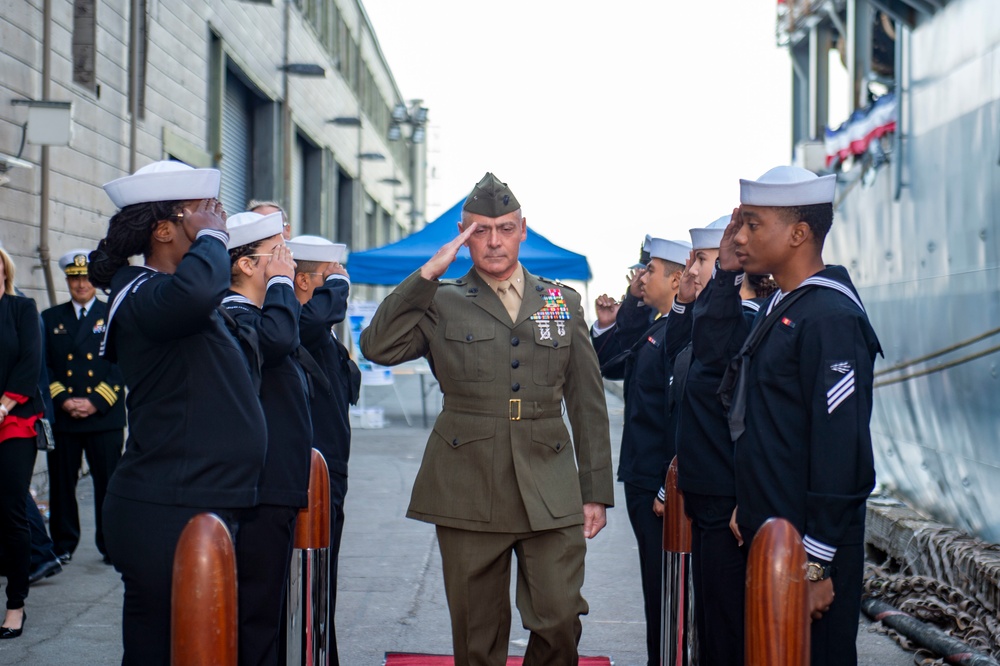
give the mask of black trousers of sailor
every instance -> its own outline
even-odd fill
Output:
[[[663,569],[663,519],[653,512],[653,503],[658,494],[631,484],[624,483],[627,512],[638,546],[639,559],[646,625],[647,666],[659,666],[660,657]]]
[[[239,642],[238,663],[242,666],[276,665],[284,662],[284,654],[279,654],[279,630],[285,622],[285,602],[296,520],[298,508],[274,505],[259,505],[244,512],[235,546],[238,572]]]
[[[811,621],[811,666],[857,666],[857,641],[858,621],[861,610],[862,584],[864,572],[864,543],[839,545],[832,563],[835,570],[833,575],[834,599],[829,611],[820,619]],[[741,532],[745,541],[743,549],[745,555],[749,555],[749,548],[755,533],[741,525]]]
[[[344,521],[344,502],[348,488],[348,476],[334,472],[330,472],[330,501],[331,540],[329,552],[329,580],[330,590],[329,611],[330,643],[329,658],[330,666],[339,666],[339,655],[337,647],[335,617],[339,563],[339,552],[342,540]]]
[[[97,548],[102,555],[107,556],[103,533],[103,514],[102,509],[108,482],[116,467],[121,456],[124,438],[122,428],[108,431],[86,432],[56,432],[56,448],[47,453],[50,483],[50,531],[56,554],[72,554],[78,546],[81,536],[76,490],[83,455],[85,454],[93,481],[96,528],[95,540]]]
[[[128,499],[109,493],[104,502],[104,520],[105,542],[116,570],[120,571],[125,587],[122,627],[124,653],[123,666],[170,666],[172,575],[175,551],[181,532],[191,518],[200,513],[209,512],[216,514],[225,521],[234,537],[238,538],[239,519],[246,509],[222,510],[206,507],[190,507],[158,504]]]
[[[684,492],[685,512],[692,521],[692,568],[695,597],[695,620],[701,663],[711,666],[744,666],[744,620],[746,559],[728,524],[737,502],[734,497],[718,496]]]

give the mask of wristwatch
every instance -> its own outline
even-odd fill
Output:
[[[806,569],[806,579],[812,582],[816,582],[828,579],[834,572],[834,567],[831,565],[824,565],[814,561],[808,561]]]

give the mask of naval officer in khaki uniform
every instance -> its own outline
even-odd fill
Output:
[[[531,275],[518,263],[518,250],[527,233],[519,204],[507,186],[489,172],[472,191],[464,204],[459,237],[446,245],[384,300],[361,338],[362,353],[376,363],[392,365],[426,355],[444,393],[443,410],[435,422],[412,493],[407,516],[436,524],[451,618],[456,666],[500,666],[506,663],[511,617],[509,594],[511,551],[518,559],[516,603],[524,626],[531,631],[524,661],[525,666],[576,665],[581,626],[579,616],[589,611],[580,591],[584,578],[585,538],[592,538],[605,526],[605,507],[614,504],[608,420],[602,382],[578,294],[558,283]],[[469,248],[474,268],[459,280],[440,280],[464,244]],[[563,420],[563,400],[573,433],[572,438]]]

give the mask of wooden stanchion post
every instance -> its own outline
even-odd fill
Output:
[[[182,532],[175,551],[172,582],[171,642],[171,663],[175,666],[235,666],[237,662],[237,624],[238,620],[236,562],[232,537],[225,523],[216,514],[202,513],[192,518]]]
[[[330,487],[328,467],[321,453],[313,448],[312,453],[307,506],[298,513],[294,542],[295,552],[292,559],[288,589],[287,642],[286,658],[288,666],[325,666],[328,660],[329,644],[329,603],[330,591],[329,568],[329,549],[331,536],[330,515]]]
[[[808,615],[808,583],[806,579],[806,555],[801,538],[796,529],[786,519],[770,518],[757,532],[751,545],[746,579],[745,662],[747,666],[807,666],[810,662],[810,619]]]
[[[691,562],[691,523],[685,512],[683,496],[677,485],[677,457],[671,461],[665,481],[665,497],[663,543],[663,587],[661,611],[661,663],[665,666],[686,666],[697,662],[697,643],[694,622],[694,601]]]

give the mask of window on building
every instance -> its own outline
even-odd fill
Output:
[[[74,0],[72,41],[73,81],[92,91],[97,90],[96,75],[96,0]]]
[[[293,148],[289,218],[296,233],[323,235],[322,193],[323,173],[323,150],[302,133],[297,131]]]
[[[130,28],[129,35],[138,34],[140,40],[134,45],[130,45],[129,67],[136,67],[138,75],[136,79],[138,83],[137,90],[132,90],[133,82],[133,77],[128,75],[128,92],[130,103],[130,109],[132,99],[136,99],[139,118],[145,118],[145,87],[147,63],[148,41],[147,0],[137,0],[138,12],[130,18]]]

